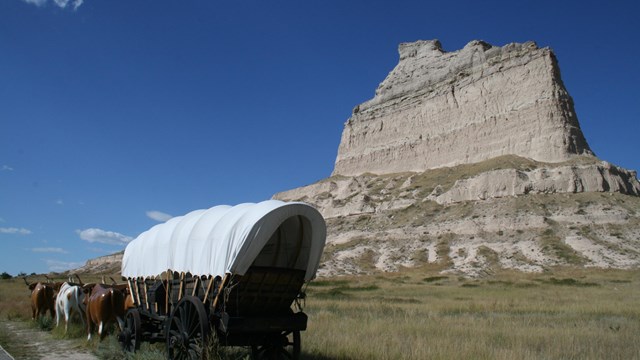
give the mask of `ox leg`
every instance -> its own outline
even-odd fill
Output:
[[[35,320],[36,318],[36,308],[32,303],[32,320]]]
[[[76,306],[75,308],[76,312],[77,312],[82,324],[84,325],[84,322],[83,313],[79,306]]]
[[[56,328],[59,327],[60,313],[59,304],[60,303],[56,302]],[[66,330],[65,331],[66,333]]]
[[[119,316],[117,316],[116,319],[121,332],[124,331],[124,320]]]
[[[87,321],[87,332],[88,334],[87,341],[90,341],[91,339],[92,327],[93,323],[91,319],[91,315],[88,306],[87,309],[86,313]]]
[[[67,333],[68,325],[69,322],[71,317],[71,308],[70,303],[67,302],[64,307],[65,325],[65,334]]]
[[[100,321],[98,331],[99,336],[100,340],[101,341],[102,341],[106,334],[104,327],[104,322],[102,321]]]

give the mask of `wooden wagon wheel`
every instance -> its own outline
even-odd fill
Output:
[[[283,360],[287,359],[294,360],[299,360],[301,352],[301,344],[300,331],[291,331],[278,334],[274,334],[268,338],[265,344],[257,346],[256,345],[252,346],[252,356],[254,360]],[[287,349],[291,346],[291,350]]]
[[[118,339],[121,343],[123,350],[130,352],[134,352],[139,350],[142,340],[141,321],[140,312],[136,309],[130,309],[126,314],[125,320],[124,327]]]
[[[169,321],[166,327],[167,331],[167,354],[169,359],[202,359],[207,340],[210,330],[210,326],[206,311],[202,302],[199,298],[192,296],[184,296],[178,303],[175,309],[170,316]]]

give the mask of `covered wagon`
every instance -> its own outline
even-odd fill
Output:
[[[128,244],[122,260],[122,276],[126,277],[135,305],[127,312],[124,327],[118,339],[126,350],[136,351],[142,342],[166,342],[168,359],[196,359],[201,358],[211,340],[222,346],[251,346],[253,358],[300,358],[300,332],[307,328],[307,315],[302,311],[301,300],[305,297],[303,286],[315,276],[326,239],[325,221],[317,210],[305,203],[271,200],[258,203],[249,203],[232,206],[217,206],[207,209],[193,211],[183,216],[175,217],[144,232]]]

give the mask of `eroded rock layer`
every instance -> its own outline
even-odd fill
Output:
[[[400,44],[400,61],[378,88],[374,98],[356,107],[344,128],[333,175],[357,175],[365,173],[385,174],[409,171],[420,172],[430,169],[482,161],[503,155],[510,154],[545,162],[563,162],[576,155],[593,155],[580,129],[572,101],[562,82],[557,62],[551,48],[539,48],[532,42],[496,47],[481,41],[472,41],[459,51],[445,53],[437,40]]]

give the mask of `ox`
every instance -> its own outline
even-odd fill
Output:
[[[111,276],[110,278],[112,281],[113,287],[119,289],[123,291],[125,297],[124,304],[124,312],[126,313],[128,309],[136,307],[135,306],[133,296],[129,287],[129,283],[121,284],[117,284],[117,283]]]
[[[52,318],[55,316],[55,298],[56,292],[63,283],[51,283],[49,278],[47,282],[36,282],[29,284],[25,278],[23,278],[31,293],[31,297],[32,319],[35,320],[41,316],[45,316],[46,312],[49,311]]]
[[[65,326],[65,333],[67,333],[69,320],[73,312],[77,313],[83,325],[84,325],[84,314],[86,310],[84,302],[85,295],[82,282],[77,274],[76,276],[79,280],[79,284],[73,283],[70,277],[68,282],[63,283],[56,298],[56,326],[59,326],[60,317],[64,314]]]
[[[102,341],[106,333],[106,327],[112,322],[117,321],[119,327],[122,331],[124,324],[123,318],[124,316],[124,296],[123,291],[113,286],[101,284],[97,284],[90,289],[85,286],[85,289],[88,293],[84,300],[86,308],[87,326],[88,335],[87,340],[91,340],[92,333],[94,324],[98,326],[98,333]]]

